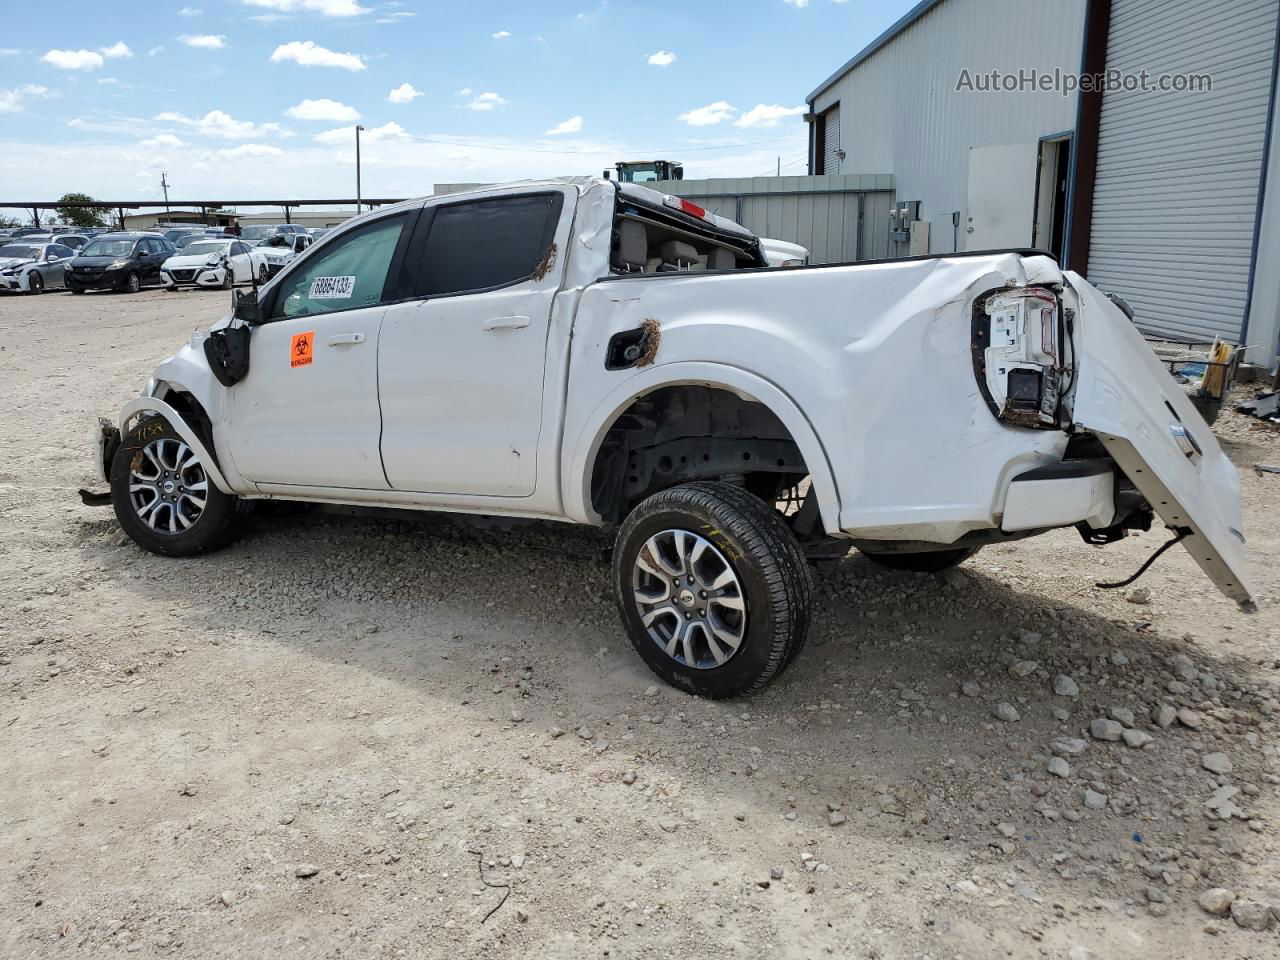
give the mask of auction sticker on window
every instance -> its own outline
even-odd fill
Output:
[[[310,365],[313,361],[313,352],[315,332],[310,331],[293,335],[291,344],[290,365],[294,368]]]
[[[314,300],[333,299],[351,299],[353,292],[356,278],[352,276],[338,276],[328,277],[322,276],[313,278],[308,294],[309,298]]]

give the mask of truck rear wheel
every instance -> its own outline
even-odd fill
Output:
[[[775,679],[798,653],[807,635],[812,588],[808,566],[798,542],[777,512],[744,489],[718,482],[692,482],[659,492],[639,503],[623,523],[613,555],[613,578],[616,599],[631,642],[646,664],[669,684],[699,696],[719,699],[755,693]]]
[[[894,569],[922,573],[936,573],[964,562],[976,554],[981,547],[971,547],[948,550],[913,553],[876,553],[861,551],[869,559],[882,566]]]
[[[120,444],[112,459],[110,480],[112,504],[121,528],[140,546],[153,553],[176,557],[189,556],[215,550],[230,542],[239,531],[244,513],[238,498],[218,491],[195,453],[163,417],[150,417],[139,422]]]

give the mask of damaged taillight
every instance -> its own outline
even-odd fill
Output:
[[[973,321],[973,356],[976,373],[985,398],[997,418],[1019,426],[1049,429],[1057,428],[1064,366],[1062,357],[1063,333],[1059,300],[1052,290],[1040,286],[993,291],[976,302]]]

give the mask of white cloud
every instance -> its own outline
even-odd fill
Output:
[[[425,95],[416,89],[410,83],[406,82],[390,91],[386,99],[393,104],[401,104],[408,103],[417,97]]]
[[[181,139],[171,134],[159,134],[153,137],[139,141],[139,146],[156,147],[180,147],[185,145]]]
[[[122,86],[121,82],[118,78],[112,77],[103,77],[97,79],[96,83],[99,85],[110,86]]]
[[[510,38],[511,35],[509,31],[505,30],[501,30],[491,34],[491,38],[497,40],[504,40]]]
[[[225,35],[219,34],[207,34],[203,35],[182,35],[178,37],[180,42],[191,47],[206,49],[221,49],[225,47]]]
[[[168,111],[158,114],[152,118],[154,122],[174,124],[190,129],[204,136],[232,139],[243,139],[253,136],[275,135],[288,136],[292,134],[276,123],[267,123],[256,125],[249,121],[240,121],[220,110],[213,110],[198,118],[191,118],[179,113]]]
[[[784,0],[785,3],[799,9],[806,8],[809,4],[810,0]]]
[[[268,145],[246,143],[234,148],[228,148],[217,151],[218,156],[228,159],[252,158],[282,155],[284,151],[277,147]]]
[[[478,111],[489,111],[509,103],[506,99],[494,92],[482,92],[466,105],[467,109]],[[469,95],[464,94],[460,91],[460,95]]]
[[[806,110],[805,105],[790,107],[777,105],[758,104],[740,116],[734,125],[742,127],[776,127],[782,119],[803,115]]]
[[[472,96],[473,92],[472,88],[468,87],[464,87],[456,91],[456,95],[460,97],[467,97]]]
[[[46,86],[35,84],[27,84],[10,90],[0,90],[0,113],[14,113],[23,111],[26,101],[33,99],[44,99],[54,95]]]
[[[361,143],[370,143],[411,140],[412,138],[399,124],[392,121],[379,127],[367,128],[362,131],[361,138]],[[350,127],[339,127],[318,134],[312,139],[317,142],[327,144],[354,144],[354,130]]]
[[[109,47],[105,47],[100,49],[101,54],[108,59],[129,58],[133,57],[133,52],[122,40]]]
[[[162,45],[158,45],[148,49],[147,54],[149,57],[153,57],[164,51],[164,47]]]
[[[203,11],[201,9],[189,7],[183,7],[178,10],[178,15],[186,17],[192,17],[201,15]]]
[[[315,12],[327,17],[350,17],[370,12],[370,8],[362,7],[354,0],[243,0],[247,5],[275,10],[280,13],[307,12]]]
[[[582,131],[584,123],[582,116],[574,116],[545,131],[545,135],[553,136],[578,133]]]
[[[269,59],[273,62],[293,61],[301,65],[312,66],[336,67],[355,72],[366,69],[362,56],[350,53],[335,52],[318,45],[313,41],[294,41],[278,46]]]
[[[737,112],[736,108],[722,100],[687,112],[678,116],[681,121],[691,126],[705,126],[716,125],[722,122],[730,120]]]
[[[305,99],[285,111],[286,115],[299,120],[312,120],[338,122],[353,122],[360,119],[360,113],[354,108],[340,102],[325,98],[318,99]]]
[[[678,58],[676,53],[664,50],[660,50],[651,54],[646,58],[648,64],[661,67],[665,67],[676,61]]]
[[[42,56],[42,61],[60,69],[71,70],[89,70],[101,68],[105,61],[101,54],[88,50],[69,50],[51,49]]]
[[[0,56],[17,56],[21,54],[21,50],[17,48],[0,48]]]

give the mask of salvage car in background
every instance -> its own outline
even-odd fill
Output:
[[[265,258],[268,265],[269,276],[274,276],[305,250],[315,242],[309,234],[305,233],[293,233],[273,234],[258,242],[254,249],[260,252]]]
[[[75,255],[75,251],[61,244],[52,242],[36,243],[19,240],[0,246],[0,291],[40,294],[47,289],[60,289],[65,287],[64,279],[66,268]]]
[[[239,240],[229,239],[204,238],[192,242],[165,261],[161,268],[160,277],[165,289],[172,291],[184,288],[214,288],[229,289],[236,283],[248,283],[256,279],[265,283],[269,274],[267,259],[261,251]]]
[[[900,569],[939,572],[983,549],[1066,527],[1101,547],[1162,522],[1221,592],[1248,610],[1256,603],[1245,563],[1238,474],[1210,430],[1125,314],[1085,279],[1040,253],[1013,250],[767,270],[759,237],[689,201],[634,184],[582,178],[530,182],[402,202],[347,222],[255,294],[242,291],[230,315],[157,366],[143,393],[99,430],[96,463],[122,528],[139,546],[163,556],[192,556],[231,542],[252,499],[550,519],[618,528],[611,561],[614,598],[633,646],[652,671],[683,691],[718,698],[759,691],[791,664],[806,640],[813,586],[806,559],[855,547],[876,563]],[[204,573],[185,565],[173,571],[197,590]]]
[[[155,234],[122,232],[102,235],[94,238],[79,251],[66,272],[65,280],[68,288],[77,295],[95,289],[108,289],[131,293],[137,292],[144,284],[160,282],[160,265],[175,252],[172,244]]]

